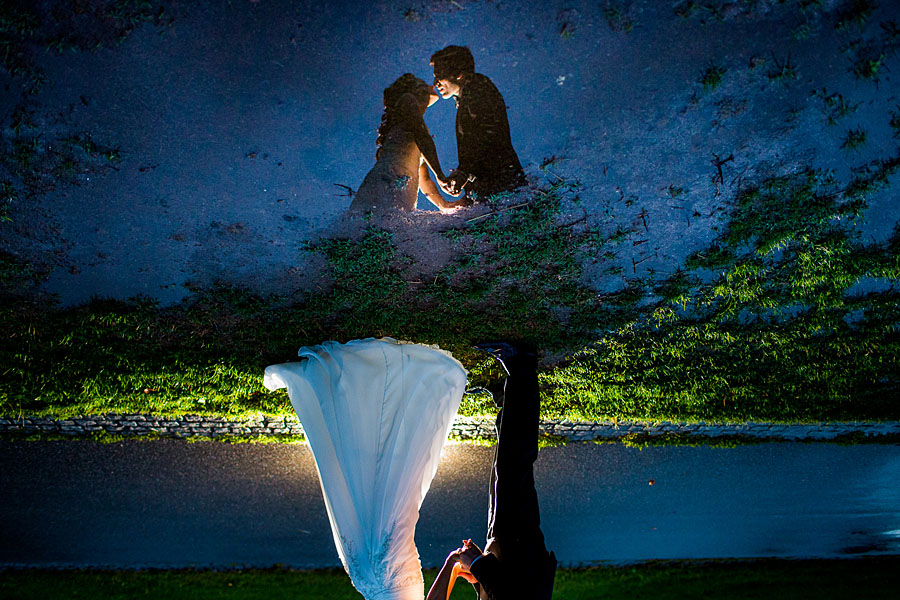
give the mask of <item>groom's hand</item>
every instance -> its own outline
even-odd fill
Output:
[[[464,546],[459,554],[459,561],[465,571],[469,571],[473,561],[482,556],[482,552],[480,548],[470,540],[466,540]]]
[[[456,197],[460,195],[466,184],[474,179],[471,175],[460,170],[456,170],[449,174],[445,190],[449,195]]]

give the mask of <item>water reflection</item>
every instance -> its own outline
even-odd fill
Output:
[[[900,552],[900,446],[840,446],[828,444],[777,443],[728,449],[668,447],[639,450],[616,445],[579,445],[542,453],[538,468],[544,497],[568,486],[568,493],[546,500],[545,518],[549,541],[561,549],[559,559],[567,564],[664,558],[778,557],[827,557]]]
[[[841,446],[830,444],[777,443],[728,449],[669,447],[638,450],[616,445],[579,444],[543,450],[535,466],[544,532],[562,565],[674,558],[752,557],[836,557],[900,552],[900,446]],[[314,463],[307,446],[160,443],[85,444],[52,443],[0,444],[0,563],[113,566],[117,567],[268,566],[278,563],[303,568],[338,566],[338,557],[329,541],[331,535]],[[415,539],[425,566],[439,565],[462,532],[483,540],[487,495],[484,472],[491,467],[492,449],[455,444],[447,447],[434,483],[422,507]]]

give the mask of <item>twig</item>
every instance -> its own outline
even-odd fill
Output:
[[[351,187],[346,185],[334,183],[333,185],[337,187],[342,188],[346,191],[346,193],[340,194],[334,194],[335,196],[344,197],[354,197],[355,191]]]
[[[654,258],[650,256],[649,256],[637,261],[635,261],[632,257],[633,268],[633,272],[637,273],[636,272],[636,266],[652,258]]]
[[[647,233],[649,233],[649,229],[647,225],[646,216],[647,218],[648,214],[646,211],[646,208],[642,207],[642,210],[639,216],[641,219]]]
[[[544,168],[543,170],[557,178],[557,180],[561,181],[565,181],[563,178],[556,174],[548,168]]]
[[[713,182],[716,187],[716,191],[715,196],[717,197],[721,195],[721,189],[724,184],[724,177],[722,169],[722,165],[734,160],[733,153],[723,160],[718,155],[714,153],[714,159],[710,162],[717,168],[717,175],[713,177]]]

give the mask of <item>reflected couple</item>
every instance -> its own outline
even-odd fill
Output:
[[[506,106],[502,96],[489,78],[475,71],[474,58],[467,47],[450,45],[431,56],[435,87],[409,73],[402,75],[383,92],[384,111],[377,141],[376,163],[363,180],[351,204],[351,212],[415,211],[419,191],[442,212],[451,212],[500,192],[512,190],[525,182],[524,173],[511,141]],[[457,106],[456,127],[458,167],[446,176],[442,170],[435,145],[424,119],[425,111],[440,98],[455,100]],[[460,200],[450,202],[443,198],[441,191]]]

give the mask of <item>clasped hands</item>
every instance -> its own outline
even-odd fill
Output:
[[[454,551],[448,556],[447,560],[456,562],[460,565],[459,576],[471,583],[477,583],[477,579],[471,574],[470,569],[473,562],[478,558],[482,556],[482,551],[471,539],[463,540],[463,546]]]
[[[458,197],[468,183],[475,181],[475,176],[464,172],[460,170],[456,170],[449,174],[445,180],[439,182],[441,189],[446,193],[454,197]]]

